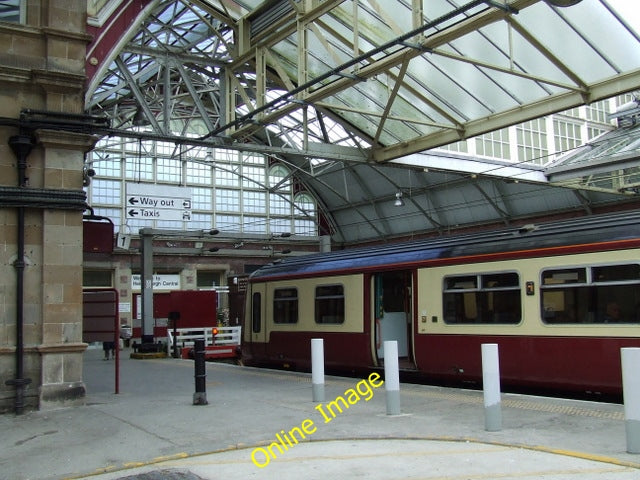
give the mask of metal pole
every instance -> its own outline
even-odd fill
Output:
[[[25,247],[25,207],[19,206],[17,213],[17,253],[14,265],[16,272],[16,347],[15,351],[16,363],[15,378],[7,380],[4,384],[15,386],[15,393],[14,406],[16,415],[21,415],[24,411],[25,387],[31,383],[31,378],[24,378],[24,295]],[[16,135],[9,138],[9,146],[17,157],[18,177],[18,185],[21,189],[27,186],[26,170],[27,166],[26,159],[34,146],[34,141],[27,135]]]
[[[482,344],[481,348],[482,354],[483,384],[485,421],[485,431],[500,431],[502,427],[500,381],[498,344]]]
[[[206,395],[206,373],[205,350],[205,339],[195,339],[194,344],[194,358],[195,380],[195,392],[193,396],[193,405],[207,405],[208,403]]]
[[[640,348],[622,348],[621,352],[623,387],[623,394],[627,448],[627,453],[640,453],[640,376],[638,376],[638,368],[640,368]]]
[[[387,415],[400,415],[401,411],[400,406],[400,389],[399,374],[398,351],[397,341],[384,341],[384,362],[386,398],[386,411]]]
[[[142,272],[141,279],[142,283],[141,287],[142,301],[141,334],[141,344],[153,343],[154,339],[153,332],[153,235],[148,232],[147,229],[144,228],[139,231],[142,241]]]
[[[324,402],[325,398],[324,364],[324,360],[323,339],[312,339],[311,342],[312,370],[312,396],[314,402]]]
[[[175,358],[179,358],[178,352],[177,337],[177,325],[180,318],[181,317],[180,312],[176,311],[170,311],[169,314],[169,319],[173,325],[173,334],[172,357]]]

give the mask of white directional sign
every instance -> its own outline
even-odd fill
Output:
[[[135,219],[191,221],[192,195],[191,189],[186,187],[175,187],[171,186],[128,183],[126,187],[126,217]]]

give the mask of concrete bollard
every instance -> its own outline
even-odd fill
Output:
[[[500,376],[498,346],[497,344],[482,344],[481,348],[482,354],[483,386],[484,397],[485,431],[500,431],[502,427],[501,402],[500,385]]]
[[[638,370],[640,367],[640,348],[621,348],[622,375],[623,383],[623,395],[625,418],[625,422],[627,449],[627,453],[640,453],[640,376],[638,376]]]
[[[400,404],[400,388],[399,375],[398,350],[397,341],[384,341],[384,363],[385,379],[386,407],[387,415],[400,415],[401,411]]]
[[[312,368],[312,397],[314,402],[324,402],[325,398],[324,362],[323,339],[311,339],[311,346]]]
[[[193,396],[193,405],[207,405],[208,403],[206,393],[206,370],[205,347],[205,343],[204,339],[194,339],[194,354],[195,386],[195,392]]]

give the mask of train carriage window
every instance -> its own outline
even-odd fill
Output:
[[[549,324],[591,324],[614,323],[640,323],[640,264],[623,264],[586,267],[566,269],[550,269],[542,272],[541,291],[541,309],[543,322]]]
[[[471,275],[449,276],[444,278],[443,303],[444,308],[443,317],[446,324],[518,324],[521,320],[521,296],[519,275],[515,272],[492,273]]]
[[[261,330],[261,293],[254,293],[252,297],[252,327],[253,333],[259,333]]]
[[[315,321],[319,324],[343,324],[345,319],[345,308],[344,289],[343,285],[325,285],[321,286],[317,286],[315,290]]]
[[[298,294],[296,288],[282,288],[274,290],[273,315],[274,323],[279,324],[294,324],[298,322]]]
[[[603,266],[592,267],[593,275],[593,282],[622,282],[627,281],[632,282],[636,282],[640,281],[640,265],[636,264],[629,264],[625,265]]]

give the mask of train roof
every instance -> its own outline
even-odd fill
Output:
[[[509,252],[542,250],[548,248],[578,245],[585,245],[634,239],[640,239],[640,210],[631,212],[590,216],[566,220],[457,235],[451,235],[404,242],[355,248],[288,258],[280,262],[269,264],[255,271],[251,276],[251,280],[260,280],[275,277],[294,277],[323,274],[327,275],[386,267],[414,265],[429,261],[444,259]]]

